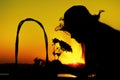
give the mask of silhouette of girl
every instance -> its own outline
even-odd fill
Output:
[[[116,53],[120,53],[119,47],[118,47],[120,44],[120,38],[119,40],[120,35],[120,31],[114,29],[108,25],[103,23],[99,21],[101,11],[102,12],[104,11],[102,10],[97,14],[99,15],[91,15],[87,8],[85,6],[81,5],[76,5],[71,7],[64,13],[64,17],[65,18],[61,19],[64,23],[63,25],[57,26],[55,30],[58,31],[58,30],[65,31],[69,32],[71,34],[71,38],[73,38],[78,42],[85,46],[85,60],[86,64],[84,74],[85,77],[83,78],[86,80],[87,76],[90,74],[96,74],[97,78],[97,80],[108,80],[106,79],[110,77],[113,78],[115,80],[115,77],[117,80],[118,76],[113,74],[120,68],[117,68],[119,61],[117,57],[119,55]],[[111,62],[113,61],[115,65],[112,65]],[[107,71],[111,71],[111,73],[109,72]]]

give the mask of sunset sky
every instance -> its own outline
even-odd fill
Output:
[[[55,27],[59,25],[59,18],[62,17],[63,17],[65,11],[69,8],[74,5],[83,5],[87,7],[91,14],[97,14],[100,9],[106,10],[105,11],[101,16],[100,21],[105,23],[111,26],[116,29],[120,30],[120,0],[0,0],[0,63],[14,63],[15,61],[15,43],[17,28],[20,21],[27,18],[32,18],[41,22],[43,25],[47,34],[48,38],[49,58],[49,60],[53,60],[54,58],[53,54],[52,53],[53,50],[52,41],[53,38],[57,38],[66,42],[70,44],[72,47],[74,51],[73,54],[66,53],[61,55],[60,58],[60,59],[62,63],[77,62],[81,61],[81,59],[80,59],[82,51],[80,45],[75,40],[70,38],[71,37],[65,34],[65,33],[61,31],[55,32]],[[36,57],[38,57],[44,59],[45,59],[45,45],[44,36],[42,28],[38,27],[40,26],[34,22],[25,22],[22,27],[19,36],[20,34],[19,45],[19,49],[18,62],[21,63],[33,63],[33,59]]]

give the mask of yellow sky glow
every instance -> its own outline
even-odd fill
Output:
[[[49,47],[48,45],[49,51],[49,59],[51,60],[55,59],[54,58],[52,54],[52,39],[56,37],[57,38],[61,40],[65,41],[71,44],[71,46],[72,46],[76,47],[74,51],[73,57],[71,57],[71,54],[62,54],[60,60],[64,63],[69,63],[69,61],[72,61],[71,58],[75,58],[73,61],[73,62],[78,61],[80,61],[81,50],[81,48],[79,49],[80,51],[78,52],[77,53],[78,46],[75,46],[74,43],[77,43],[71,40],[70,36],[67,35],[61,31],[55,32],[54,30],[57,25],[59,25],[59,18],[63,16],[65,11],[69,8],[74,5],[85,5],[89,10],[91,14],[97,14],[100,9],[106,10],[104,11],[106,12],[102,13],[100,20],[101,21],[110,25],[114,28],[120,30],[120,18],[119,13],[120,15],[120,1],[118,0],[58,0],[32,0],[0,0],[0,63],[14,63],[15,61],[15,39],[18,25],[20,21],[26,18],[32,18],[37,20],[41,22],[43,25],[46,31],[48,37]],[[27,22],[23,24],[23,25],[20,32],[20,36],[19,55],[19,63],[33,63],[33,59],[36,57],[41,57],[39,58],[45,59],[45,46],[43,33],[42,29],[40,29],[39,25],[33,22]],[[77,58],[76,55],[80,57]]]

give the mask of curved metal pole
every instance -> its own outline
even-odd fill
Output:
[[[22,24],[26,21],[33,21],[40,25],[41,28],[43,29],[45,41],[46,49],[46,65],[48,62],[48,40],[47,35],[43,26],[40,22],[31,18],[26,18],[26,19],[21,21],[18,26],[16,38],[15,49],[15,63],[18,64],[18,53],[19,39],[19,34]]]

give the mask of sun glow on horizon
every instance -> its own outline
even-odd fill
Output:
[[[63,52],[60,57],[60,61],[64,64],[72,64],[70,63],[75,64],[79,64],[77,63],[81,64],[85,64],[85,60],[83,51],[82,50],[81,44],[80,44],[73,39],[71,39],[71,46],[73,50],[73,52]]]

